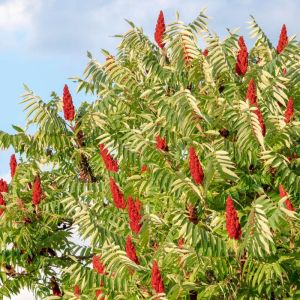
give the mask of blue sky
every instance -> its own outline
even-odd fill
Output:
[[[222,36],[226,35],[226,28],[241,28],[240,32],[246,37],[246,42],[250,44],[246,22],[249,20],[249,14],[253,15],[272,41],[276,45],[280,30],[283,23],[287,25],[289,35],[299,34],[298,16],[300,9],[300,0],[294,0],[189,0],[182,1],[178,0],[114,0],[109,1],[99,0],[0,0],[0,87],[1,91],[0,102],[0,130],[11,131],[10,123],[24,126],[24,115],[22,111],[22,106],[19,104],[24,82],[46,101],[53,90],[61,94],[64,84],[68,83],[72,91],[76,88],[67,78],[81,74],[87,62],[86,51],[90,51],[101,60],[99,49],[103,48],[113,52],[119,41],[111,36],[125,32],[129,26],[123,19],[128,19],[143,27],[146,33],[153,37],[156,19],[160,9],[164,10],[166,22],[174,20],[176,11],[179,11],[182,19],[187,22],[195,18],[202,8],[207,7],[207,13],[211,18],[209,27]],[[7,177],[9,152],[0,151],[0,177]],[[84,94],[77,95],[73,94],[75,105],[86,99]],[[29,300],[33,298],[23,293],[20,297],[12,298]]]

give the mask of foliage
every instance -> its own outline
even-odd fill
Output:
[[[300,295],[300,226],[298,213],[300,190],[300,122],[299,118],[300,98],[300,44],[292,36],[279,54],[253,17],[250,22],[251,35],[255,38],[254,46],[249,50],[246,71],[236,73],[236,60],[239,48],[237,33],[231,31],[223,41],[208,29],[206,13],[202,11],[195,20],[186,26],[179,18],[167,26],[159,47],[131,22],[129,31],[119,37],[121,41],[115,56],[103,50],[104,62],[100,63],[88,52],[89,62],[82,78],[72,78],[78,85],[78,90],[94,96],[95,102],[83,104],[76,110],[74,119],[70,93],[66,102],[54,92],[46,103],[26,86],[22,103],[27,114],[25,130],[14,125],[15,134],[0,132],[0,148],[5,149],[12,147],[17,154],[18,164],[7,193],[2,193],[6,206],[0,220],[0,259],[2,268],[0,275],[0,294],[6,296],[17,294],[23,286],[31,289],[40,299],[96,299],[96,294],[107,299],[249,299],[298,299]],[[226,231],[225,203],[230,195],[236,210],[232,214],[239,219],[242,233],[235,239],[230,239]],[[255,83],[257,98],[254,106],[245,98],[251,78]],[[294,101],[293,116],[285,123],[285,112],[289,97]],[[98,272],[92,268],[92,258],[96,256],[104,264],[105,271]],[[195,169],[201,167],[201,176],[201,180],[194,181],[189,168],[191,164]],[[63,117],[63,103],[67,103],[72,114],[67,122]],[[37,201],[32,204],[33,183],[40,184]],[[290,211],[284,202],[289,198],[297,211]],[[280,198],[279,184],[285,187],[287,195]],[[266,127],[265,137],[261,128],[261,117]],[[189,163],[190,148],[193,157]]]

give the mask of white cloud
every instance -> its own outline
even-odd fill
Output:
[[[39,8],[42,8],[40,0],[5,0],[0,3],[0,38],[2,42],[0,48],[0,50],[10,50],[19,49],[21,45],[22,49],[28,40],[27,37],[32,32],[32,28],[37,25],[33,22],[35,14],[38,12]]]
[[[132,20],[135,24],[144,28],[146,33],[152,37],[159,10],[164,10],[167,22],[175,20],[175,12],[179,11],[183,20],[188,22],[194,18],[203,7],[208,7],[207,14],[213,18],[210,22],[212,29],[223,36],[226,32],[226,27],[232,28],[241,27],[243,35],[248,32],[246,23],[249,19],[249,15],[253,14],[266,32],[273,40],[277,39],[282,23],[287,22],[288,34],[298,34],[299,30],[297,13],[300,7],[300,2],[296,0],[277,0],[271,1],[249,0],[207,0],[203,2],[196,0],[116,0],[112,1],[96,0],[87,0],[83,1],[75,0],[50,0],[46,1],[36,0],[5,0],[0,6],[0,39],[16,49],[21,46],[23,51],[31,54],[50,55],[84,56],[87,49],[95,53],[99,48],[114,49],[119,41],[110,37],[113,35],[125,32],[128,28],[124,18]],[[11,41],[13,37],[15,44]]]
[[[14,31],[23,30],[29,27],[32,23],[34,14],[40,6],[41,2],[34,0],[8,0],[0,4],[0,30],[7,31]]]

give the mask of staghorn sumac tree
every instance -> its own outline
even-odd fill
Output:
[[[300,95],[300,44],[292,37],[288,38],[285,25],[281,32],[277,48],[271,42],[252,17],[250,21],[251,36],[255,39],[253,46],[233,30],[223,41],[208,29],[204,11],[187,26],[178,18],[167,26],[161,11],[153,39],[146,36],[141,29],[129,22],[131,28],[123,35],[115,56],[103,50],[104,59],[101,64],[90,55],[83,79],[73,78],[79,89],[94,96],[95,101],[75,108],[67,85],[60,94],[52,93],[50,102],[45,102],[26,87],[22,102],[27,113],[26,130],[15,126],[16,134],[0,133],[0,146],[4,149],[12,147],[16,154],[10,161],[12,178],[10,184],[0,181],[0,260],[1,264],[0,295],[14,295],[23,287],[31,288],[39,299],[195,299],[295,299],[300,297],[299,217],[300,175],[300,126],[299,117]],[[32,126],[35,131],[29,135],[27,128]]]

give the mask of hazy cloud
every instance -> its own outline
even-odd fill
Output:
[[[246,26],[245,22],[249,20],[249,14],[253,14],[264,29],[273,39],[278,37],[280,29],[282,23],[286,22],[290,34],[299,33],[299,27],[297,23],[297,13],[300,7],[300,2],[296,0],[278,0],[270,1],[248,0],[212,0],[204,2],[195,0],[154,0],[150,1],[134,0],[116,0],[112,1],[96,0],[66,0],[62,1],[56,0],[7,0],[0,4],[0,39],[6,38],[6,44],[16,47],[21,47],[30,53],[45,55],[82,55],[87,50],[95,51],[103,47],[111,50],[116,46],[118,41],[110,36],[126,31],[128,27],[124,20],[126,18],[132,20],[138,25],[143,27],[148,34],[153,35],[156,19],[160,9],[164,10],[167,20],[174,20],[175,11],[179,10],[184,21],[188,21],[195,17],[203,7],[208,6],[208,15],[212,17],[211,24],[215,31],[222,34],[226,33],[226,27],[234,28],[241,27],[246,33]],[[14,43],[10,40],[12,35],[8,36],[6,32],[14,32]]]
[[[41,2],[34,0],[6,0],[4,1],[0,1],[0,35],[1,41],[0,46],[0,50],[7,50],[19,47],[20,46],[20,42],[26,39],[26,35],[30,33],[35,25],[33,21],[35,15],[41,6]]]
[[[40,6],[38,1],[32,0],[8,0],[0,2],[0,31],[14,31],[23,30],[31,25],[33,15],[37,8]]]

